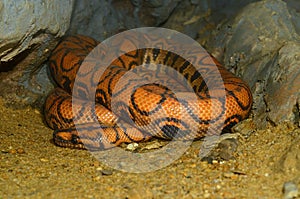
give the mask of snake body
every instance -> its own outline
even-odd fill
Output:
[[[93,96],[86,92],[85,88],[89,87],[88,83],[83,83],[82,88],[78,93],[72,93],[75,79],[78,74],[79,67],[85,58],[99,43],[94,39],[80,35],[67,37],[59,43],[49,59],[50,70],[59,87],[55,88],[48,96],[45,105],[45,118],[48,125],[54,129],[54,143],[63,147],[97,149],[106,149],[124,143],[145,141],[152,137],[168,139],[176,138],[185,140],[205,137],[210,125],[214,124],[217,128],[228,129],[248,116],[252,103],[251,91],[245,82],[228,71],[213,58],[206,54],[197,55],[201,61],[200,67],[204,68],[204,72],[212,77],[212,81],[216,81],[211,65],[216,65],[224,83],[226,98],[223,102],[220,98],[210,96],[207,85],[197,70],[183,58],[173,53],[164,50],[148,48],[127,52],[112,62],[99,79],[94,79],[91,73],[80,74],[96,84],[96,91]],[[138,82],[147,78],[147,72],[143,74],[143,68],[137,67],[144,63],[149,64],[157,70],[156,65],[161,64],[167,65],[179,72],[192,88],[197,97],[190,100],[178,100],[174,92],[157,82],[136,87],[131,85],[132,81]],[[120,87],[117,86],[118,82],[128,70],[137,69],[137,73],[142,75]],[[176,82],[167,77],[171,72],[161,72],[155,74],[156,78],[175,86],[180,91],[186,86]],[[111,103],[113,93],[120,97],[116,104]],[[74,125],[74,117],[80,121],[80,125]],[[176,92],[186,96],[191,95],[185,92]],[[91,98],[96,100],[95,107],[91,102]],[[71,104],[75,97],[79,103]],[[127,46],[130,40],[124,42]],[[177,81],[181,78],[175,75]],[[218,87],[213,91],[218,93]],[[112,112],[112,108],[116,109],[116,112]],[[136,126],[132,125],[130,121],[134,122]],[[129,95],[127,101],[125,95]]]

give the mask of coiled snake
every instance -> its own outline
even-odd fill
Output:
[[[48,125],[54,129],[54,143],[63,147],[97,149],[106,149],[124,142],[138,142],[147,140],[152,137],[171,139],[175,137],[179,139],[186,139],[201,138],[205,136],[210,125],[214,124],[217,128],[228,129],[248,116],[252,103],[252,96],[248,85],[221,66],[215,59],[204,53],[197,56],[205,72],[214,79],[214,73],[210,69],[212,65],[216,65],[224,83],[226,98],[211,97],[206,83],[198,72],[188,61],[176,54],[165,50],[145,48],[125,53],[114,61],[104,72],[100,79],[94,80],[92,73],[79,74],[95,84],[97,88],[93,96],[84,90],[90,85],[82,84],[82,89],[73,95],[79,103],[72,103],[72,91],[76,75],[83,60],[99,43],[93,39],[85,36],[78,35],[66,37],[54,50],[49,60],[50,70],[59,87],[49,94],[45,104],[45,118]],[[159,83],[146,84],[138,87],[131,86],[131,80],[117,88],[118,81],[127,71],[136,67],[139,75],[143,72],[138,66],[145,62],[153,67],[158,64],[166,65],[182,74],[192,88],[197,97],[190,100],[179,100],[176,94],[190,95],[184,92],[174,92]],[[182,89],[182,84],[169,79],[168,84]],[[120,100],[113,104],[111,102],[113,93],[120,96]],[[74,126],[74,117],[82,124]],[[130,45],[131,40],[125,41],[123,45]],[[96,100],[95,106],[90,102],[91,98]],[[141,80],[147,78],[147,73],[141,76]],[[154,74],[158,80],[161,72]],[[129,121],[134,121],[136,126],[132,125]],[[128,100],[122,95],[129,95]],[[177,81],[182,79],[175,75]],[[172,72],[164,72],[168,76]],[[112,108],[116,109],[116,112],[111,112]],[[217,88],[212,92],[219,92]],[[87,61],[87,65],[92,64]],[[137,77],[136,82],[140,81]]]

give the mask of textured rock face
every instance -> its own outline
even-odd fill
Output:
[[[63,36],[69,27],[73,5],[73,0],[59,1],[61,0],[45,1],[39,0],[17,1],[4,0],[0,2],[0,52],[0,72],[5,72],[0,74],[0,95],[5,97],[9,103],[18,106],[29,104],[34,104],[37,100],[41,99],[41,95],[51,88],[46,72],[46,65],[42,66],[57,42],[55,37],[59,37]]]
[[[212,40],[211,46],[217,47],[212,50],[213,54],[221,59],[222,55],[226,66],[236,73],[243,77],[243,79],[249,83],[254,95],[254,104],[253,109],[254,121],[258,127],[265,127],[268,121],[275,125],[286,120],[299,122],[299,112],[300,80],[299,61],[300,49],[299,36],[294,21],[299,21],[300,17],[297,15],[292,15],[285,2],[278,0],[268,0],[250,4],[241,10],[239,14],[229,22],[223,25],[221,31],[217,33],[216,39]]]
[[[300,42],[287,42],[278,52],[274,65],[271,68],[270,75],[266,82],[265,100],[268,112],[267,113],[267,119],[272,122],[277,123],[284,121],[292,121],[296,122],[300,125],[299,121],[300,111],[300,69],[299,71],[300,63]]]
[[[108,37],[118,33],[122,31],[138,27],[149,26],[158,26],[167,20],[178,4],[181,0],[150,0],[146,1],[142,0],[121,0],[123,1],[115,0],[109,1],[105,0],[97,1],[85,1],[77,0],[75,3],[74,10],[71,22],[71,26],[69,32],[73,34],[77,33],[90,36],[100,41],[102,41]]]
[[[69,27],[70,17],[71,17],[73,0],[62,1],[58,0],[48,1],[37,0],[21,1],[16,1],[4,0],[0,2],[0,13],[1,17],[0,24],[1,27],[0,32],[0,58],[1,62],[7,62],[13,59],[16,55],[41,41],[37,38],[42,34],[50,34],[62,37]]]

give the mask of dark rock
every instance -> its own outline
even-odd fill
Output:
[[[219,60],[223,59],[228,69],[240,76],[249,84],[253,93],[254,100],[253,111],[254,121],[257,127],[262,128],[269,122],[274,125],[287,120],[294,122],[299,122],[299,104],[300,86],[299,55],[300,51],[299,44],[299,36],[296,31],[294,23],[295,19],[300,19],[298,15],[290,15],[296,12],[290,12],[285,2],[278,0],[265,0],[267,1],[256,2],[244,7],[235,18],[223,24],[217,33],[215,39],[211,39],[209,43],[211,47],[217,47],[211,50],[212,54],[216,56]]]

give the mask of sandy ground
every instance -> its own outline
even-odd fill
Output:
[[[168,166],[154,172],[135,174],[112,169],[100,162],[87,151],[56,147],[52,141],[52,131],[44,124],[42,115],[39,111],[32,108],[17,110],[5,107],[2,101],[0,101],[0,111],[1,115],[0,132],[0,198],[124,198],[134,199],[141,198],[282,198],[282,188],[284,183],[288,181],[298,181],[297,168],[287,162],[282,159],[293,141],[300,134],[299,130],[290,125],[285,124],[262,131],[255,131],[248,137],[240,135],[238,148],[234,155],[234,160],[215,162],[211,164],[201,161],[198,155],[201,141],[194,142],[185,154]],[[285,170],[287,164],[292,166],[289,171]]]

